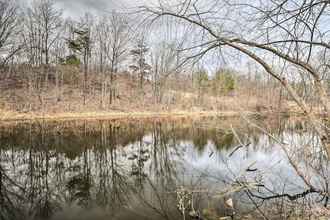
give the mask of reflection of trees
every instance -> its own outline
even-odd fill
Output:
[[[113,211],[127,203],[129,191],[128,178],[127,172],[125,170],[118,162],[120,154],[120,149],[115,148],[120,140],[118,140],[120,133],[120,127],[118,126],[103,122],[100,122],[100,133],[99,140],[93,149],[94,157],[93,161],[91,161],[93,164],[93,171],[95,174],[93,181],[95,185],[96,190],[95,201],[98,205],[104,208],[109,208]]]
[[[260,170],[249,170],[240,177],[236,179],[235,183],[241,186],[249,199],[263,218],[272,218],[279,217],[284,219],[288,219],[300,217],[303,219],[307,216],[318,219],[317,216],[329,216],[329,211],[328,207],[329,199],[329,160],[321,147],[322,145],[320,140],[318,134],[311,129],[307,129],[308,133],[303,131],[306,125],[298,124],[289,124],[284,131],[271,132],[262,127],[264,135],[268,138],[265,144],[276,150],[282,155],[281,160],[285,160],[285,168],[276,178],[272,170],[266,170],[265,167],[260,167]],[[280,170],[283,164],[274,164],[274,170],[279,166]],[[258,126],[250,122],[253,126],[258,127]],[[251,188],[251,183],[256,185]]]
[[[202,152],[210,139],[220,149],[232,146],[233,137],[221,135],[214,129],[206,127],[199,127],[197,123],[193,128],[187,124],[154,122],[146,123],[111,123],[104,121],[89,123],[85,122],[69,123],[42,123],[20,124],[6,129],[1,126],[0,151],[1,166],[0,185],[0,197],[1,219],[15,219],[28,217],[37,218],[47,218],[57,211],[71,204],[76,204],[88,209],[96,204],[112,213],[117,212],[132,202],[130,198],[135,197],[143,207],[164,218],[175,219],[172,213],[176,213],[174,192],[178,183],[182,169],[181,164],[185,148],[180,144],[192,140],[197,148]]]
[[[207,130],[203,129],[196,127],[198,128],[195,128],[193,133],[194,133],[192,140],[195,147],[198,151],[198,152],[203,153],[204,150],[207,145],[208,141],[208,134],[209,134]]]
[[[1,210],[2,217],[12,217],[17,213],[21,216],[27,215],[31,217],[49,218],[54,212],[60,208],[60,203],[67,203],[76,202],[80,205],[88,207],[92,201],[96,201],[99,205],[106,206],[110,204],[114,206],[115,202],[124,202],[127,183],[125,173],[122,174],[117,164],[117,152],[114,145],[116,136],[115,131],[116,129],[112,127],[106,129],[102,128],[101,142],[97,147],[96,143],[91,145],[89,137],[90,133],[86,130],[81,135],[81,142],[76,140],[76,143],[82,143],[80,146],[78,157],[71,154],[63,154],[60,149],[61,143],[65,148],[68,143],[72,146],[72,141],[66,142],[64,137],[60,135],[62,133],[46,133],[46,130],[41,123],[37,130],[33,130],[31,125],[25,137],[26,145],[13,145],[10,141],[4,144],[5,149],[1,149],[1,163],[6,164],[6,169],[1,169],[1,205],[5,206]],[[12,194],[8,196],[5,194],[9,192],[8,187],[14,188]],[[12,155],[12,161],[7,160],[8,155]],[[11,134],[16,134],[13,129]],[[85,136],[87,141],[83,142]],[[95,147],[92,151],[91,146]],[[7,173],[11,173],[7,177]],[[4,212],[8,209],[8,213]]]
[[[51,200],[50,193],[49,183],[50,171],[50,160],[53,152],[49,151],[46,141],[46,132],[44,124],[38,124],[40,132],[38,133],[37,137],[33,137],[32,132],[31,133],[32,128],[30,126],[29,133],[29,142],[32,146],[26,153],[27,155],[25,156],[28,162],[28,167],[25,178],[19,183],[24,186],[25,193],[24,197],[27,199],[30,205],[29,210],[29,215],[45,218],[51,216],[52,212],[56,210],[56,202]],[[17,168],[25,164],[16,163]],[[39,140],[36,143],[35,138]],[[12,165],[15,167],[15,164]]]
[[[7,176],[5,171],[3,167],[0,164],[0,211],[1,209],[0,215],[0,219],[2,220],[13,219],[17,219],[21,216],[23,215],[23,210],[19,208],[17,208],[17,204],[21,204],[21,203],[24,198],[19,194],[22,194],[24,189],[22,190],[21,186],[17,185],[11,178]],[[0,154],[3,155],[3,154],[0,149]]]
[[[154,123],[154,129],[152,134],[153,142],[152,151],[151,149],[152,161],[151,168],[156,179],[159,183],[164,184],[173,183],[173,179],[176,176],[174,172],[176,170],[175,166],[175,162],[173,160],[171,153],[178,155],[178,149],[176,149],[177,146],[174,139],[170,139],[169,136],[171,134],[165,132],[162,127],[162,123]]]
[[[215,133],[212,137],[212,141],[215,146],[217,150],[227,149],[227,150],[233,147],[236,143],[234,138],[234,134],[231,132],[227,132],[229,133],[223,133],[219,134]]]
[[[81,174],[77,174],[69,179],[66,185],[67,188],[70,194],[70,202],[78,201],[78,204],[84,206],[88,206],[88,205],[90,198],[90,192],[91,184],[89,179],[88,176]]]
[[[33,144],[29,150],[22,152],[13,147],[9,150],[5,151],[1,150],[1,161],[5,166],[7,168],[1,168],[1,177],[5,177],[8,181],[1,181],[2,191],[2,197],[7,199],[4,203],[11,206],[10,208],[7,207],[8,212],[16,212],[21,215],[25,215],[24,211],[30,216],[48,218],[57,207],[56,201],[55,203],[50,196],[50,183],[49,179],[50,173],[50,161],[52,152],[47,149],[39,150],[43,148],[45,143],[44,134],[45,136],[44,127],[40,126],[40,133],[38,137],[40,141]],[[27,134],[31,134],[30,130],[28,130]],[[8,155],[12,156],[9,161]],[[30,141],[33,139],[30,135]]]
[[[144,179],[144,184],[147,186],[136,192],[136,195],[141,204],[146,208],[164,219],[176,219],[177,210],[175,208],[176,203],[174,193],[178,179],[177,169],[178,161],[175,160],[174,155],[178,156],[180,154],[175,136],[175,130],[172,124],[167,126],[159,122],[153,123],[152,138],[152,142],[146,150],[145,147],[143,151],[150,152],[150,162],[148,175]]]

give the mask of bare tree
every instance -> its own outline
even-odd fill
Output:
[[[168,44],[165,42],[158,43],[160,44],[154,46],[151,50],[151,59],[153,82],[153,89],[156,103],[161,103],[165,85],[166,83],[167,78],[172,74],[176,72],[177,68],[177,52],[174,47],[174,44]]]
[[[61,26],[61,12],[54,9],[54,2],[51,0],[44,0],[42,1],[41,1],[39,6],[42,20],[41,20],[43,28],[44,28],[43,33],[44,31],[43,44],[43,48],[45,55],[45,64],[48,65],[50,60],[50,49],[59,37],[59,29]]]
[[[329,45],[323,41],[317,40],[311,36],[307,41],[304,32],[297,34],[290,39],[285,38],[285,35],[278,35],[277,29],[282,28],[283,22],[293,29],[284,28],[284,31],[290,36],[290,30],[305,31],[304,24],[312,22],[312,28],[309,36],[323,29],[318,24],[318,17],[327,16],[324,12],[328,5],[328,2],[321,1],[297,1],[301,4],[295,4],[290,1],[281,1],[282,4],[276,2],[270,1],[266,4],[263,2],[257,5],[243,3],[234,5],[217,1],[211,1],[204,4],[198,1],[190,1],[184,0],[180,4],[170,5],[163,2],[157,7],[144,7],[145,11],[149,14],[153,14],[155,19],[166,16],[168,16],[178,19],[187,24],[195,26],[201,34],[200,43],[196,43],[190,48],[193,54],[189,59],[203,57],[213,50],[222,50],[228,48],[237,51],[258,63],[271,77],[279,82],[286,90],[304,113],[310,120],[319,134],[324,145],[324,148],[330,156],[330,135],[329,128],[310,111],[308,105],[302,97],[300,97],[290,83],[294,75],[286,74],[287,77],[273,67],[272,59],[264,59],[265,55],[280,59],[279,63],[289,64],[312,78],[319,98],[323,108],[323,112],[328,118],[328,113],[330,102],[316,66],[311,61],[312,52],[305,58],[304,51],[297,48],[293,50],[287,45],[279,47],[277,45],[283,42],[290,42],[295,45],[300,44],[310,46],[310,51],[314,47],[320,47],[328,50]],[[252,17],[256,20],[256,14],[253,9],[263,14],[264,18],[264,25],[261,30],[266,26],[266,37],[255,36],[259,32],[253,24],[245,24],[239,28],[248,28],[249,33],[251,33],[251,25],[255,30],[255,34],[242,35],[246,32],[236,31],[233,28],[235,21],[230,20],[228,27],[223,23],[229,20],[228,15],[238,6],[242,15],[242,7],[246,9],[246,14],[250,13]],[[227,15],[221,17],[221,12]],[[257,20],[258,23],[260,27],[260,20]],[[311,14],[318,16],[307,16]],[[297,38],[303,35],[303,38]],[[291,11],[290,7],[294,7]]]
[[[1,65],[2,66],[8,62],[21,48],[17,43],[15,37],[15,36],[18,32],[18,11],[17,7],[12,0],[5,0],[0,2],[0,53],[2,54]]]
[[[105,48],[107,57],[110,61],[110,65],[111,81],[113,81],[113,74],[117,72],[120,64],[123,60],[128,50],[128,45],[130,38],[130,28],[128,24],[128,20],[124,17],[124,15],[117,13],[113,11],[111,16],[109,19],[109,30],[108,42]]]
[[[50,62],[50,51],[52,47],[56,42],[59,38],[59,30],[61,26],[61,12],[54,8],[54,2],[51,0],[38,0],[34,1],[32,7],[28,8],[26,12],[26,19],[25,30],[23,34],[24,39],[27,46],[27,50],[29,55],[30,62],[33,64],[38,65],[44,64],[48,65]]]
[[[122,62],[126,59],[128,51],[128,47],[131,35],[131,30],[128,21],[127,17],[123,14],[118,13],[115,11],[113,11],[110,16],[104,17],[99,23],[97,27],[98,31],[97,36],[99,48],[99,59],[100,69],[102,73],[104,70],[104,65],[109,66],[110,78],[110,90],[109,101],[112,105],[113,100],[116,96],[115,87],[115,75],[118,71]]]

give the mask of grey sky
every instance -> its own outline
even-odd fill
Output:
[[[63,9],[63,13],[65,17],[78,18],[82,16],[87,12],[94,14],[100,14],[110,12],[114,9],[120,11],[129,9],[133,9],[135,7],[143,4],[146,2],[150,2],[153,0],[54,0],[56,7]],[[34,0],[17,0],[22,4],[28,4]]]
[[[126,7],[130,7],[127,0],[73,0],[55,0],[57,6],[63,9],[64,10],[63,12],[65,16],[75,17],[79,17],[83,15],[84,13],[89,12],[95,14],[102,13],[116,9],[117,10],[121,10]]]

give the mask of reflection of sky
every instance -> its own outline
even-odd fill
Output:
[[[198,147],[194,146],[194,142],[186,139],[173,141],[172,139],[162,141],[158,139],[159,144],[155,148],[153,142],[153,135],[148,134],[139,142],[132,143],[125,146],[118,146],[115,151],[116,165],[115,171],[122,176],[125,183],[133,184],[136,176],[131,175],[131,169],[133,164],[137,164],[137,159],[127,159],[134,154],[138,155],[141,149],[147,150],[150,157],[142,166],[143,171],[154,184],[161,188],[164,181],[172,182],[161,176],[155,172],[162,171],[161,175],[167,175],[171,172],[175,184],[169,187],[177,187],[183,185],[198,187],[212,191],[223,191],[226,186],[224,182],[229,184],[238,179],[253,182],[258,181],[265,184],[270,188],[282,193],[285,184],[285,191],[291,193],[304,191],[305,187],[303,183],[289,163],[281,147],[270,141],[268,137],[264,135],[260,135],[250,146],[241,148],[229,157],[234,148],[229,149],[216,147],[211,140],[197,142],[207,144],[203,147]],[[104,152],[96,147],[91,146],[87,151],[89,165],[92,184],[92,193],[95,197],[99,185],[102,181],[102,175],[106,175],[107,181],[111,182],[112,178],[111,173],[111,162],[110,149],[105,147]],[[68,159],[65,154],[61,153],[57,159],[51,158],[49,162],[50,167],[49,182],[49,186],[52,190],[60,195],[65,185],[60,185],[57,179],[59,177],[54,168],[56,163],[63,161],[62,181],[66,182],[71,178],[81,173],[84,166],[84,158],[81,153],[76,159]],[[11,177],[22,184],[28,180],[29,160],[29,155],[27,150],[19,150],[9,151],[2,151],[2,156],[1,164]],[[284,142],[290,143],[290,147],[288,147],[288,152],[295,153],[293,159],[299,159],[298,165],[303,168],[304,160],[300,156],[301,152],[299,150],[303,146],[306,153],[307,145],[315,141],[315,137],[309,134],[303,134],[284,132],[281,136]],[[254,172],[246,172],[247,167],[259,169]],[[153,158],[153,153],[157,154],[157,162]],[[42,156],[42,152],[36,151],[36,155]],[[13,157],[17,164],[10,163]],[[102,164],[99,160],[104,156]],[[109,190],[114,186],[108,185]],[[165,188],[166,193],[171,189]],[[53,149],[49,154],[54,154]],[[147,188],[152,192],[153,189]],[[306,174],[306,170],[302,169]]]
[[[184,145],[188,147],[187,153],[184,157],[186,162],[185,166],[187,173],[203,173],[227,182],[244,177],[249,181],[256,182],[256,179],[270,187],[280,191],[285,184],[288,192],[300,192],[306,189],[302,180],[297,174],[289,162],[284,152],[278,144],[270,142],[268,136],[262,135],[257,144],[253,144],[248,147],[239,148],[231,157],[228,156],[234,149],[217,151],[210,142],[206,147],[202,153],[197,151],[193,148],[191,143]],[[310,142],[310,140],[296,134],[290,135],[287,133],[283,133],[284,142],[288,142],[293,145],[287,149],[292,152],[304,142]],[[304,161],[301,157],[299,161],[295,160],[303,173],[306,171],[304,167]],[[246,172],[246,168],[259,169],[255,172]],[[214,152],[212,156],[210,152]],[[318,185],[320,183],[314,183]]]
[[[206,146],[202,149],[197,149],[192,142],[188,141],[179,142],[175,145],[171,142],[167,145],[168,149],[166,150],[172,163],[176,165],[176,172],[187,177],[192,176],[209,175],[219,180],[229,182],[246,175],[248,180],[254,181],[257,176],[262,176],[266,184],[271,186],[274,185],[280,186],[284,184],[297,186],[296,185],[304,186],[292,167],[283,151],[279,145],[269,141],[267,136],[261,135],[257,143],[252,143],[250,146],[241,148],[230,157],[228,156],[234,149],[225,149],[218,151],[212,142],[208,141]],[[128,145],[124,147],[118,147],[116,153],[117,165],[125,175],[128,174],[131,167],[134,161],[128,159],[130,155],[138,155],[140,149],[149,149],[150,159],[144,163],[144,168],[146,173],[152,174],[151,165],[152,167],[154,162],[151,153],[153,150],[152,135],[146,135],[142,141],[142,146],[138,143]],[[308,134],[304,136],[294,133],[288,133],[286,132],[282,134],[284,142],[290,143],[293,146],[303,146],[306,148],[305,144],[313,142]],[[294,156],[301,156],[296,147],[289,147],[287,152],[298,154]],[[92,149],[89,153],[90,161],[92,162],[98,160]],[[18,157],[22,154],[13,153],[7,151],[7,158]],[[2,163],[5,168],[11,169],[11,164],[3,160]],[[98,173],[98,166],[91,166],[92,173]],[[246,172],[246,168],[259,169],[255,172]],[[298,164],[304,169],[304,161],[302,157]],[[23,170],[27,169],[28,164],[22,164],[19,169]],[[70,162],[74,164],[82,160],[78,158]],[[159,145],[158,153],[161,148]]]

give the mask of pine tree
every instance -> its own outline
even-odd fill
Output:
[[[133,58],[133,64],[129,66],[132,71],[137,74],[138,74],[139,78],[140,88],[143,89],[143,82],[146,77],[150,74],[151,66],[147,63],[146,58],[146,56],[149,51],[149,49],[145,44],[143,40],[140,40],[134,49],[131,50],[130,53]]]
[[[78,53],[83,56],[84,66],[84,89],[83,87],[84,93],[84,106],[86,103],[87,83],[88,72],[88,68],[89,58],[91,54],[91,48],[90,33],[89,29],[85,28],[81,28],[83,29],[75,29],[73,30],[74,38],[67,41],[69,49],[71,49],[73,52]]]

